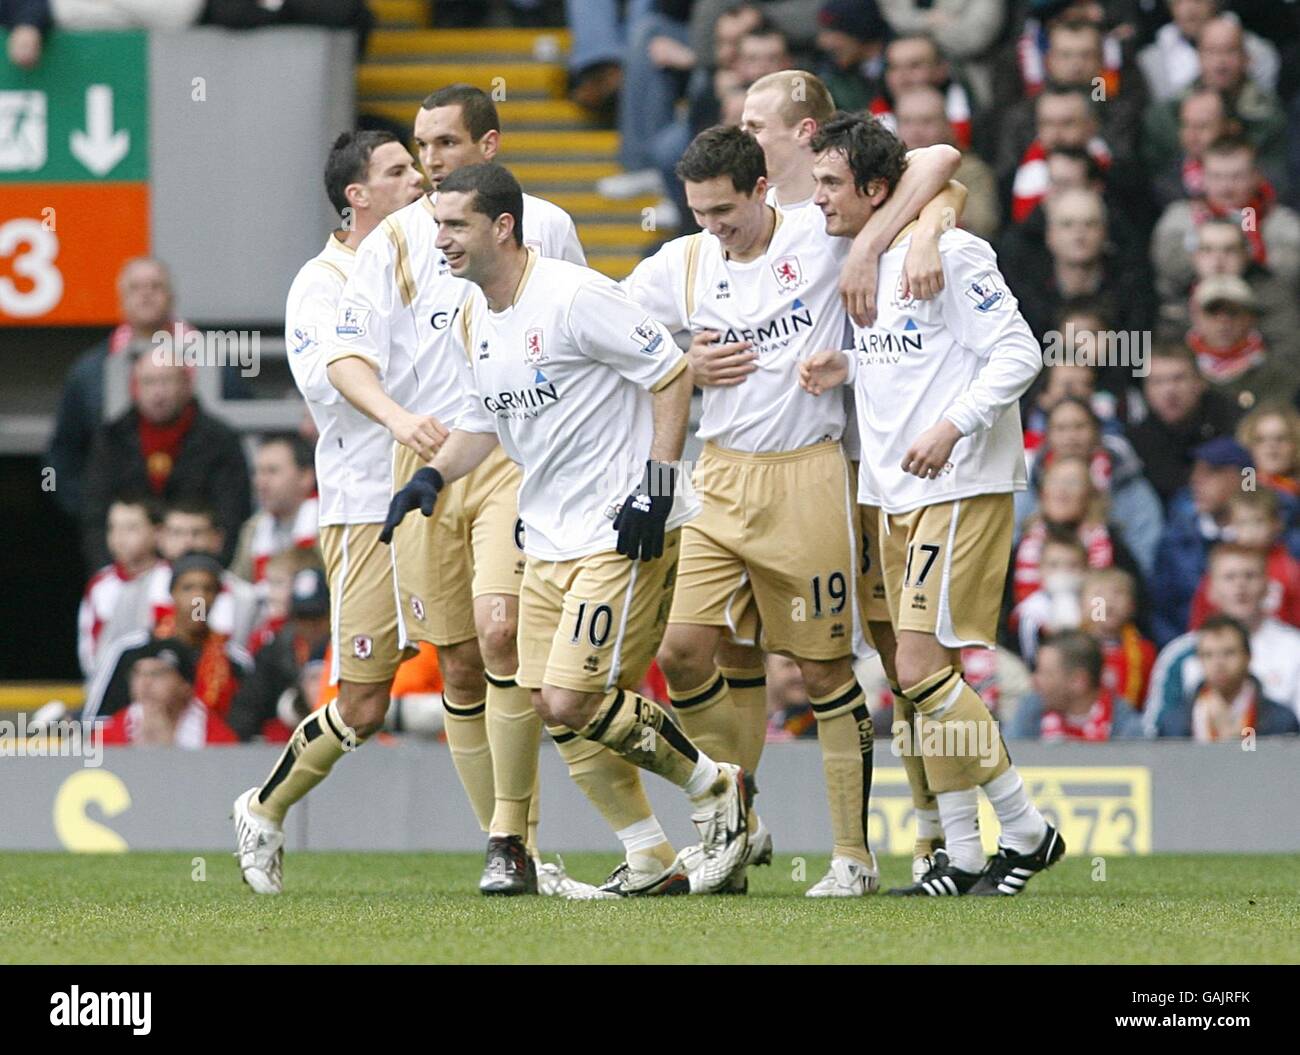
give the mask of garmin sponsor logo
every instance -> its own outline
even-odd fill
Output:
[[[908,319],[907,323],[902,331],[895,331],[871,329],[859,334],[856,343],[861,362],[867,365],[888,365],[897,364],[909,352],[919,353],[923,351],[923,335],[912,319]]]
[[[73,985],[69,992],[54,992],[51,997],[50,1023],[55,1026],[96,1026],[131,1027],[135,1036],[149,1035],[151,1029],[151,993],[123,992],[106,993],[96,992],[81,992],[79,986]]]
[[[483,397],[483,405],[488,412],[498,416],[514,418],[528,418],[534,416],[548,405],[559,401],[560,397],[555,384],[551,382],[538,370],[535,377],[535,383],[531,388],[503,391]]]
[[[787,314],[775,318],[765,325],[760,325],[754,328],[728,328],[720,339],[720,343],[733,343],[741,341],[748,341],[755,345],[796,336],[802,329],[812,329],[815,325],[812,310],[796,298]]]

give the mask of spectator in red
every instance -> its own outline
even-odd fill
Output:
[[[1057,400],[1047,415],[1044,442],[1035,450],[1030,470],[1031,484],[1039,474],[1057,458],[1082,458],[1088,462],[1094,487],[1107,498],[1110,516],[1144,578],[1150,574],[1163,525],[1163,509],[1158,495],[1142,473],[1142,466],[1128,441],[1120,436],[1103,434],[1101,423],[1087,401],[1073,396],[1065,396]],[[1033,489],[1016,496],[1018,520],[1036,511]]]
[[[1151,259],[1156,271],[1157,287],[1162,301],[1178,300],[1196,276],[1192,258],[1197,228],[1214,218],[1231,220],[1246,236],[1250,250],[1250,258],[1293,288],[1300,280],[1300,216],[1293,210],[1277,203],[1275,191],[1256,166],[1256,149],[1246,138],[1230,136],[1218,139],[1204,151],[1204,197],[1175,202],[1167,207],[1157,223],[1151,241]]]
[[[228,725],[195,695],[196,659],[192,649],[179,639],[153,639],[134,651],[130,658],[129,690],[130,702],[103,725],[103,744],[125,746],[174,747],[191,750],[211,745],[236,743],[237,739]]]
[[[867,110],[897,135],[898,127],[895,111],[898,101],[906,92],[920,88],[933,88],[941,93],[944,113],[951,129],[953,145],[964,152],[970,149],[973,107],[971,94],[965,86],[953,78],[949,65],[931,36],[917,33],[898,36],[888,43],[885,50],[885,90],[871,101]]]
[[[218,526],[215,511],[202,501],[182,500],[169,506],[165,512],[160,541],[160,552],[166,561],[173,562],[189,552],[206,553],[219,558],[224,548],[224,534]],[[240,646],[246,647],[258,622],[260,605],[255,586],[224,569],[221,578],[221,589],[209,618],[212,628]],[[158,569],[163,584],[156,592],[151,588],[151,595],[160,596],[155,609],[155,625],[172,613],[170,569]]]
[[[1080,631],[1069,631],[1054,636],[1042,645],[1033,677],[1036,692],[1024,698],[1004,733],[1007,738],[1036,739],[1046,742],[1061,741],[1103,742],[1116,739],[1139,738],[1144,735],[1141,718],[1129,703],[1103,684],[1103,655],[1096,641]]]
[[[93,675],[100,650],[122,635],[152,627],[153,615],[149,593],[150,573],[162,565],[157,550],[157,537],[162,518],[157,504],[148,498],[122,498],[110,505],[108,513],[107,541],[112,563],[99,570],[87,584],[78,612],[78,652],[83,674],[88,678]]]
[[[210,627],[209,617],[219,592],[222,570],[215,558],[205,553],[189,553],[172,563],[171,594],[174,611],[159,623],[153,634],[143,631],[122,637],[111,649],[105,651],[96,675],[88,685],[83,717],[86,721],[115,714],[130,703],[129,660],[132,650],[147,644],[150,638],[177,638],[196,653],[194,694],[208,710],[224,719],[241,679],[250,672],[252,664],[247,652]]]
[[[1242,420],[1237,432],[1237,440],[1249,450],[1258,475],[1257,483],[1273,492],[1277,497],[1284,526],[1284,536],[1288,550],[1300,559],[1300,414],[1291,406],[1273,403],[1255,409]]]
[[[1263,602],[1265,615],[1300,628],[1300,563],[1287,549],[1282,539],[1283,522],[1276,494],[1267,488],[1234,493],[1229,500],[1229,511],[1224,535],[1238,546],[1262,554],[1267,560],[1268,591]],[[1209,574],[1202,578],[1192,602],[1189,629],[1198,629],[1215,610],[1209,599]]]
[[[246,581],[258,584],[263,581],[267,562],[271,557],[290,548],[316,549],[319,532],[313,448],[296,435],[285,433],[264,437],[255,455],[253,481],[258,510],[244,525],[240,532],[231,571]]]
[[[286,742],[298,724],[314,707],[320,680],[320,667],[330,638],[329,595],[324,569],[320,564],[297,571],[293,576],[288,622],[257,655],[251,675],[243,682],[230,708],[228,723],[242,742],[260,736],[273,742]]]
[[[1210,390],[1198,372],[1191,351],[1180,341],[1159,341],[1153,347],[1147,376],[1143,379],[1142,393],[1146,408],[1145,418],[1128,426],[1127,435],[1144,466],[1145,474],[1168,508],[1170,501],[1190,480],[1194,449],[1213,438],[1231,435],[1242,413],[1235,403],[1222,393]]]
[[[1230,616],[1219,615],[1209,618],[1196,636],[1196,657],[1204,678],[1180,704],[1163,708],[1157,718],[1155,729],[1158,736],[1191,738],[1200,743],[1239,741],[1247,733],[1262,736],[1297,734],[1300,730],[1296,715],[1287,707],[1267,697],[1259,680],[1250,670],[1252,658],[1251,636],[1245,625]]]
[[[295,580],[300,572],[318,567],[323,563],[319,550],[294,548],[280,552],[266,562],[266,573],[262,585],[264,594],[261,618],[248,638],[248,650],[254,659],[285,625],[289,618]]]
[[[1259,307],[1253,292],[1244,279],[1229,275],[1210,276],[1198,284],[1192,299],[1193,324],[1186,337],[1187,344],[1195,356],[1198,368],[1207,383],[1228,395],[1245,411],[1268,399],[1289,401],[1300,387],[1300,350],[1293,345],[1282,349],[1269,347],[1258,327]]]
[[[145,493],[170,503],[183,498],[205,500],[217,511],[217,523],[224,536],[223,562],[232,556],[235,533],[251,511],[248,467],[237,433],[204,411],[194,398],[190,370],[155,351],[138,354],[132,366],[133,406],[123,416],[99,429],[87,469],[82,507],[84,545],[93,567],[105,563],[104,525],[108,506],[118,494]]]
[[[1142,707],[1146,698],[1156,654],[1155,645],[1141,634],[1136,624],[1138,589],[1133,575],[1118,568],[1090,570],[1084,577],[1082,599],[1083,621],[1080,628],[1095,639],[1102,650],[1103,662],[1102,684],[1104,688],[1130,702],[1137,710]]]
[[[1088,568],[1101,568],[1116,565],[1136,573],[1136,564],[1117,532],[1107,523],[1105,498],[1093,486],[1089,464],[1081,458],[1057,458],[1040,476],[1038,511],[1027,519],[1014,556],[1013,598],[1017,605],[1042,585],[1040,565],[1043,544],[1051,528],[1061,529],[1079,539],[1086,551]]]
[[[1214,89],[1198,88],[1187,93],[1179,104],[1178,138],[1180,150],[1179,156],[1164,163],[1163,169],[1152,166],[1154,195],[1159,206],[1164,208],[1177,201],[1203,197],[1205,192],[1204,173],[1204,155],[1210,145],[1223,137],[1239,134],[1239,127],[1230,113],[1223,95]]]
[[[1041,585],[1013,608],[1009,618],[1009,629],[1016,635],[1019,653],[1026,663],[1033,664],[1042,640],[1060,632],[1078,629],[1083,621],[1082,594],[1083,581],[1088,569],[1088,551],[1069,528],[1050,528],[1042,543],[1037,570]]]
[[[1005,133],[998,168],[999,180],[1011,202],[1010,217],[1015,224],[1025,221],[1046,196],[1051,186],[1047,158],[1051,152],[1063,148],[1085,150],[1105,173],[1113,161],[1110,147],[1100,135],[1098,119],[1089,95],[1085,90],[1068,87],[1052,87],[1031,101],[1034,122],[1028,146],[1022,145]]]

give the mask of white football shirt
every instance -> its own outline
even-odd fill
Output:
[[[638,265],[622,284],[630,297],[671,330],[717,330],[722,343],[749,340],[757,369],[736,386],[704,388],[698,437],[724,448],[748,453],[790,451],[843,435],[847,406],[841,392],[812,396],[798,385],[798,363],[821,349],[844,347],[850,327],[838,290],[839,273],[851,243],[826,235],[821,210],[800,208],[791,213],[776,209],[776,224],[769,247],[761,257],[743,264],[729,259],[717,238],[706,232],[673,240]],[[685,292],[692,239],[699,239],[693,274],[693,305],[689,311]]]
[[[906,235],[880,258],[876,323],[868,329],[854,327],[854,347],[849,356],[863,450],[859,480],[859,501],[896,514],[973,495],[1025,490],[1027,479],[1018,401],[1041,370],[1042,354],[1000,272],[992,246],[963,230],[945,231],[939,242],[946,286],[938,297],[928,301],[901,298],[902,266],[911,237]],[[904,472],[900,465],[912,442],[945,417],[963,433],[938,478],[926,480]]]
[[[523,468],[518,510],[525,527],[525,552],[538,560],[561,561],[615,549],[617,537],[612,524],[620,503],[640,484],[653,439],[651,391],[669,383],[687,364],[668,332],[608,278],[583,266],[541,257],[532,251],[514,303],[500,312],[490,312],[479,288],[466,307],[465,338],[478,392],[472,415],[461,418],[461,429],[497,432],[508,455]],[[698,501],[681,475],[667,530],[678,528],[698,512]]]
[[[327,380],[325,353],[331,342],[340,301],[357,254],[332,234],[321,252],[300,269],[287,296],[285,332],[289,366],[319,433],[315,459],[319,499],[319,522],[322,526],[355,523],[382,522],[386,516],[391,493],[391,437],[387,430],[350,405]]]

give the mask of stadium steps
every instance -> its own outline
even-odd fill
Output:
[[[20,681],[0,683],[0,712],[34,712],[52,700],[62,700],[72,711],[81,708],[85,698],[83,686],[79,683],[63,683]]]
[[[425,4],[402,0],[371,0],[380,25],[371,35],[366,57],[356,74],[360,110],[408,128],[421,100],[438,87],[461,80],[496,95],[504,128],[502,156],[528,191],[556,202],[574,217],[591,265],[615,278],[624,277],[661,234],[641,229],[644,211],[656,203],[649,197],[617,202],[605,199],[594,191],[595,180],[618,173],[618,133],[596,127],[584,110],[567,100],[564,58],[571,44],[568,30],[503,28],[425,29]]]

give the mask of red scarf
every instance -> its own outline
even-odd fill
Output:
[[[1040,736],[1043,741],[1062,740],[1079,740],[1093,742],[1101,742],[1109,739],[1113,722],[1113,696],[1109,690],[1102,688],[1087,715],[1082,718],[1068,718],[1060,712],[1045,711],[1040,722]]]
[[[1047,152],[1039,140],[1035,139],[1026,150],[1014,175],[1013,184],[1012,214],[1014,222],[1021,223],[1030,215],[1043,199],[1050,188],[1050,181],[1047,160]],[[1094,137],[1086,146],[1087,151],[1097,162],[1104,172],[1111,165],[1111,154],[1105,142],[1099,137]]]
[[[1013,588],[1014,602],[1018,604],[1042,586],[1040,563],[1043,545],[1047,532],[1047,524],[1040,518],[1034,518],[1025,527],[1021,541],[1015,550]],[[1076,533],[1088,552],[1088,566],[1094,569],[1111,567],[1114,562],[1114,548],[1106,525],[1099,523],[1085,523],[1078,528]]]
[[[1102,642],[1103,660],[1103,683],[1107,689],[1134,703],[1135,707],[1141,710],[1156,655],[1154,644],[1142,637],[1132,622],[1122,626],[1118,640]]]
[[[1194,199],[1201,198],[1204,193],[1204,178],[1203,163],[1199,160],[1189,157],[1185,157],[1182,163],[1181,170],[1182,185],[1187,198]]]
[[[968,93],[962,85],[954,81],[941,90],[943,94],[945,115],[953,130],[955,146],[964,152],[970,149],[972,128],[972,107]],[[874,98],[867,109],[892,132],[897,133],[897,124],[892,105],[888,97],[882,94]]]
[[[1038,95],[1042,90],[1046,81],[1045,56],[1048,45],[1048,30],[1043,20],[1036,18],[1028,18],[1016,43],[1017,62],[1022,80],[1024,96],[1031,97]],[[1102,75],[1107,98],[1112,98],[1119,93],[1120,86],[1120,73],[1123,59],[1122,44],[1117,38],[1109,34],[1105,34],[1102,41],[1103,61]]]
[[[1233,739],[1239,739],[1241,732],[1247,729],[1255,729],[1257,722],[1258,694],[1254,680],[1249,676],[1234,700],[1230,701],[1229,708],[1237,730],[1231,735]],[[1221,732],[1210,716],[1211,689],[1205,683],[1198,688],[1193,704],[1192,719],[1192,737],[1198,743],[1214,742],[1221,739]]]
[[[1266,180],[1261,179],[1258,189],[1245,208],[1252,209],[1254,222],[1249,224],[1243,222],[1243,209],[1234,209],[1215,205],[1205,199],[1198,199],[1192,203],[1192,218],[1196,227],[1212,218],[1227,219],[1241,229],[1249,244],[1252,259],[1261,266],[1267,266],[1267,255],[1262,232],[1263,224],[1276,200],[1276,194],[1271,184]]]
[[[1227,348],[1211,347],[1194,329],[1187,333],[1186,343],[1194,353],[1199,371],[1205,379],[1213,383],[1225,383],[1234,380],[1265,361],[1267,354],[1263,338],[1258,330],[1253,330],[1242,340]]]
[[[157,495],[161,495],[170,476],[181,447],[193,424],[197,411],[197,404],[192,400],[182,411],[174,422],[163,425],[154,424],[139,415],[137,426],[140,448],[146,465],[150,489]]]

